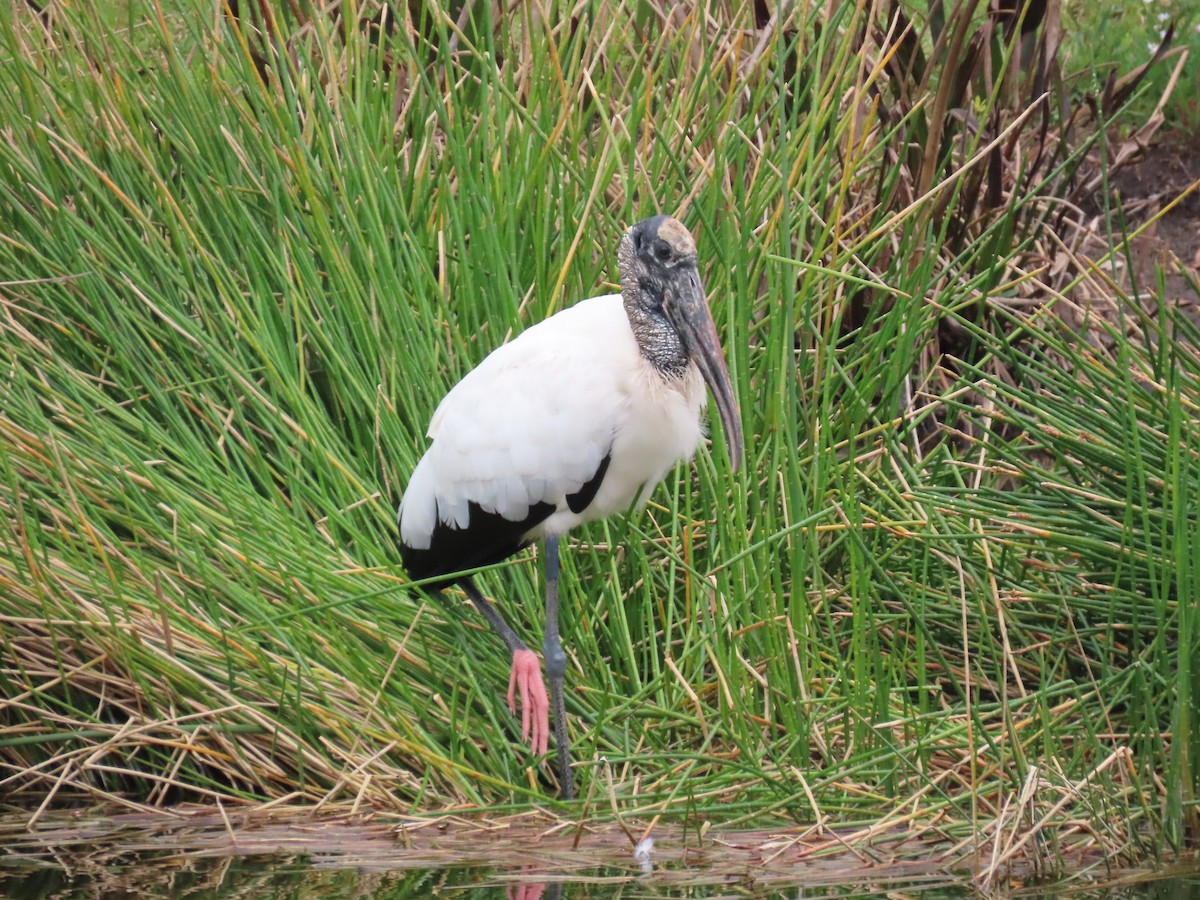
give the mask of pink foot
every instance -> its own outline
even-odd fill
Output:
[[[541,673],[540,660],[534,652],[528,649],[513,652],[510,680],[507,696],[510,712],[516,713],[516,691],[520,692],[521,710],[522,740],[528,740],[534,753],[539,755],[547,753],[549,725],[549,705]]]

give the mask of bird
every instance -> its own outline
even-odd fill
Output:
[[[560,637],[558,586],[560,538],[577,525],[642,506],[665,475],[680,461],[690,460],[704,436],[705,384],[713,394],[733,471],[739,467],[744,451],[740,412],[699,273],[696,244],[689,230],[673,216],[655,215],[627,228],[617,250],[621,292],[585,299],[537,323],[491,352],[447,393],[434,412],[426,435],[431,441],[404,487],[398,510],[399,554],[409,577],[431,593],[457,585],[509,648],[512,657],[507,702],[514,716],[520,696],[522,737],[539,757],[548,753],[549,711],[553,711],[559,790],[564,800],[574,797],[563,689],[567,661]],[[544,542],[545,624],[542,647],[550,689],[548,699],[539,660],[465,572],[499,562],[540,540]]]

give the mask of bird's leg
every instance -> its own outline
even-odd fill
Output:
[[[516,713],[516,692],[520,694],[521,706],[522,740],[529,740],[534,754],[546,754],[548,747],[548,703],[545,687],[541,675],[541,665],[535,653],[528,649],[491,603],[481,593],[469,577],[459,582],[474,605],[510,649],[512,659],[507,700],[511,712]]]
[[[566,656],[561,645],[559,627],[558,573],[559,569],[558,539],[552,536],[545,539],[546,620],[543,644],[543,653],[550,684],[550,701],[553,712],[561,792],[564,799],[572,799],[574,795],[573,781],[570,760],[563,686],[566,664]]]

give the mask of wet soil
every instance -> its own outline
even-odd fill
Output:
[[[1162,267],[1166,300],[1200,314],[1200,295],[1195,286],[1200,276],[1200,187],[1200,137],[1178,134],[1165,137],[1149,148],[1138,162],[1118,170],[1110,179],[1109,186],[1131,225],[1136,227],[1152,220],[1162,209],[1167,211],[1147,227],[1135,245],[1135,259],[1141,284],[1155,285],[1157,267]]]

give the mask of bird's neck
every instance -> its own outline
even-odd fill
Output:
[[[690,356],[678,332],[661,311],[661,303],[656,307],[644,296],[641,287],[635,286],[622,288],[624,307],[635,339],[644,358],[665,378],[680,378],[685,373],[690,361]]]

